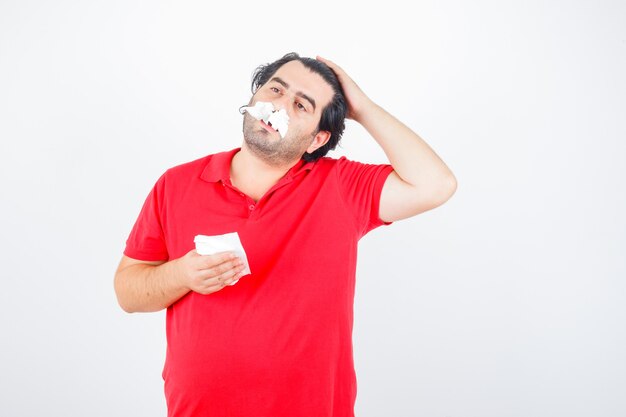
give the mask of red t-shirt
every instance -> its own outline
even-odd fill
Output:
[[[168,308],[166,317],[167,353],[163,374],[169,416],[256,417],[353,417],[356,394],[356,381],[352,350],[353,308],[358,240],[369,231],[385,223],[379,219],[378,208],[382,187],[392,169],[391,165],[374,165],[324,157],[313,163],[299,162],[256,203],[231,185],[229,171],[232,158],[238,149],[202,158],[167,170],[159,179],[147,198],[128,239],[124,254],[131,258],[148,261],[177,259],[194,248],[194,236],[238,232],[253,274],[243,277],[234,285],[208,295],[190,292]]]

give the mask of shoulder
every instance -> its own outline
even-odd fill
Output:
[[[359,164],[358,162],[349,160],[347,157],[343,156],[336,158],[324,156],[313,162],[313,164],[316,170],[324,171],[328,171],[340,169],[345,166],[348,166],[354,164]]]
[[[196,172],[201,172],[211,161],[214,155],[207,155],[197,159],[176,165],[166,170],[163,175],[166,177],[170,178],[174,177],[187,176]]]
[[[211,154],[198,158],[194,160],[177,165],[168,169],[163,175],[164,179],[171,181],[188,181],[198,179],[212,180],[221,177],[223,173],[229,170],[231,160],[233,156],[239,149],[232,149],[232,150]]]
[[[354,172],[388,170],[391,166],[387,163],[383,164],[367,163],[349,159],[345,155],[338,158],[323,157],[316,161],[316,164],[324,169],[336,171],[338,175],[343,175]]]

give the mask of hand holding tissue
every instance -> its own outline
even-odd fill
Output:
[[[262,120],[280,133],[281,137],[284,138],[287,132],[289,120],[289,117],[285,109],[275,110],[273,104],[269,102],[257,102],[253,107],[247,106],[242,109],[247,112],[253,117],[258,120]]]
[[[212,236],[200,235],[195,236],[194,241],[197,253],[201,255],[210,255],[221,252],[233,252],[243,261],[245,268],[242,272],[245,275],[251,274],[251,272],[245,251],[239,238],[238,233],[234,232],[232,233]],[[230,284],[231,286],[237,283],[238,279]]]

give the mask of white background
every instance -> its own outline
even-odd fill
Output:
[[[420,134],[456,174],[457,193],[442,207],[374,231],[361,241],[355,305],[354,349],[358,381],[357,416],[502,417],[525,416],[626,416],[626,203],[624,162],[626,155],[626,5],[617,1],[503,1],[334,2],[85,1],[4,1],[0,2],[0,232],[2,284],[0,288],[0,414],[4,416],[165,416],[161,374],[165,351],[164,313],[126,315],[117,305],[112,281],[126,238],[152,185],[167,167],[241,145],[241,117],[237,109],[248,101],[250,77],[255,67],[295,50],[306,57],[320,54],[341,64],[369,96]],[[385,162],[384,153],[359,125],[349,122],[341,150],[330,154],[368,162]]]

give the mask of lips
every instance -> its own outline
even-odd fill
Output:
[[[278,132],[271,126],[271,123],[266,123],[262,120],[260,120],[261,125],[267,130],[273,133],[274,133]]]
[[[257,120],[263,121],[263,127],[267,130],[274,133],[279,133],[282,138],[284,138],[288,130],[289,118],[287,111],[283,108],[276,110],[271,102],[256,102],[253,107],[247,106],[242,109]]]

